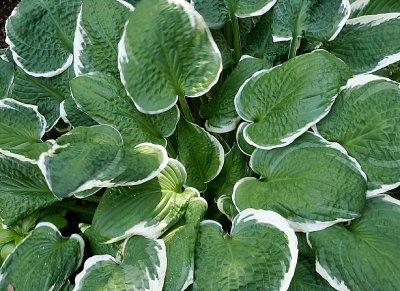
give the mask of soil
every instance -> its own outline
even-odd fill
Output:
[[[8,46],[5,42],[5,23],[7,19],[16,5],[21,1],[19,0],[1,0],[0,9],[0,48],[4,48]]]

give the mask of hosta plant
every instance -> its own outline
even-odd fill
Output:
[[[190,2],[182,0],[22,0],[5,24],[9,48],[0,51],[0,243],[1,252],[0,290],[28,291],[67,290],[81,291],[130,290],[172,291],[177,290],[290,290],[294,291],[347,290],[398,290],[400,282],[400,131],[400,6],[397,0],[194,0]]]

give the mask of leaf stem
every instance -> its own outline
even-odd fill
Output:
[[[190,111],[190,109],[188,105],[184,95],[179,95],[179,99],[182,110],[184,114],[184,115],[188,121],[193,123],[194,121]]]
[[[230,17],[232,25],[234,41],[234,52],[235,62],[238,63],[239,63],[241,56],[241,50],[240,35],[238,19],[236,15],[232,12],[230,12]]]
[[[297,48],[298,44],[299,38],[297,35],[297,31],[296,30],[293,34],[293,37],[291,43],[289,55],[288,59],[291,59],[295,57],[296,55]]]
[[[55,207],[59,208],[76,213],[84,214],[94,216],[94,210],[92,209],[90,209],[84,206],[78,205],[73,205],[69,203],[65,203],[64,201],[61,201],[54,204]]]

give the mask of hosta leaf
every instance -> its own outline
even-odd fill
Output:
[[[132,5],[122,0],[83,0],[78,19],[75,35],[74,44],[74,71],[77,76],[95,71],[110,74],[119,78],[118,61],[118,43],[122,36],[124,25],[130,13],[134,9]]]
[[[63,198],[82,191],[98,187],[113,187],[123,185],[135,185],[146,182],[154,177],[166,166],[167,160],[167,154],[164,148],[160,146],[151,144],[141,144],[134,147],[125,147],[120,133],[112,127],[104,125],[100,125],[87,128],[83,127],[79,127],[74,129],[67,134],[58,138],[52,148],[40,156],[39,166],[52,192],[59,198]]]
[[[154,114],[166,111],[174,106],[179,96],[197,97],[206,93],[218,80],[222,67],[221,55],[203,19],[190,4],[183,0],[147,0],[140,3],[130,17],[119,45],[119,66],[123,83],[138,108],[141,112]]]
[[[140,236],[135,236],[124,242],[123,258],[121,263],[109,255],[95,256],[90,258],[85,262],[84,269],[75,279],[76,285],[73,291],[88,291],[109,290],[128,291],[135,290],[158,291],[162,290],[167,264],[165,245],[162,240],[154,240]]]
[[[72,52],[75,27],[81,1],[77,0],[23,0],[14,10],[12,14],[7,21],[6,26],[6,41],[12,52],[15,63],[30,75],[37,77],[51,77],[59,74],[66,70],[72,63],[73,57]]]
[[[71,81],[71,90],[73,97],[79,108],[89,115],[100,124],[106,124],[115,127],[122,135],[127,146],[135,146],[144,142],[148,142],[165,146],[166,142],[165,137],[171,135],[174,131],[179,119],[179,112],[176,106],[164,113],[155,115],[147,115],[142,113],[137,110],[134,104],[127,95],[125,90],[120,82],[111,76],[100,73],[90,73],[78,77]]]
[[[12,61],[12,59],[9,59],[8,50],[0,50],[0,100],[7,97],[9,89],[13,81],[14,75],[14,65]]]
[[[165,235],[162,237],[166,245],[168,266],[163,290],[168,291],[179,291],[184,290],[193,283],[195,246],[200,223],[207,209],[207,202],[202,198],[192,198],[189,202],[188,208],[186,212],[185,217],[180,223]]]
[[[296,266],[296,270],[288,290],[291,291],[332,291],[336,290],[332,288],[327,281],[322,278],[315,270],[316,266],[315,265],[314,259],[310,258],[299,258]]]
[[[285,41],[304,36],[306,39],[323,42],[335,39],[351,14],[350,4],[348,0],[278,0],[273,10],[272,23],[272,30],[274,41]]]
[[[364,15],[372,15],[384,13],[394,13],[392,12],[400,13],[400,2],[396,0],[387,0],[383,1],[379,0],[356,0],[351,5],[351,18],[352,18]]]
[[[246,122],[242,122],[239,126],[236,133],[236,139],[238,146],[242,153],[248,156],[252,156],[251,155],[254,151],[256,148],[252,145],[249,144],[245,139],[243,134],[244,130],[250,123]]]
[[[215,41],[221,54],[223,66],[223,70],[234,64],[234,59],[233,59],[231,51],[228,45],[224,35],[221,31],[222,30],[216,29],[218,30],[211,30],[213,38]]]
[[[365,203],[366,177],[361,171],[359,164],[353,159],[348,156],[340,145],[335,143],[330,143],[311,133],[307,133],[289,146],[268,151],[262,150],[257,150],[252,154],[250,165],[254,172],[261,175],[260,181],[256,178],[244,178],[235,185],[233,200],[239,211],[249,208],[272,210],[278,212],[288,220],[291,227],[298,231],[306,232],[320,230],[339,222],[351,220],[360,216]]]
[[[323,47],[343,60],[350,68],[354,74],[369,73],[376,71],[400,60],[400,42],[398,36],[400,32],[400,13],[383,14],[363,16],[348,20],[342,31],[334,41],[326,43]]]
[[[390,80],[372,75],[360,75],[350,80],[339,96],[330,114],[317,125],[318,132],[328,140],[340,143],[347,151],[349,155],[357,159],[368,178],[368,195],[373,195],[393,189],[400,186],[400,129],[399,120],[400,108],[399,104],[400,92],[399,84]]]
[[[12,99],[7,98],[0,101],[0,153],[24,161],[28,161],[32,163],[36,163],[41,153],[47,151],[52,145],[48,143],[43,143],[41,139],[45,132],[46,124],[46,120],[38,111],[36,106],[21,103]]]
[[[244,56],[231,74],[219,89],[215,93],[211,101],[207,106],[213,114],[208,119],[205,124],[205,126],[210,132],[223,133],[233,131],[240,120],[240,118],[235,110],[234,99],[242,84],[256,72],[263,69],[268,69],[273,65],[268,61],[254,58],[248,56]]]
[[[324,51],[321,50],[292,59],[280,66],[275,67],[269,70],[262,70],[256,73],[243,84],[235,98],[236,110],[241,118],[252,123],[244,128],[244,137],[247,142],[259,148],[268,149],[285,146],[289,144],[328,113],[341,87],[350,76],[346,65],[334,56]]]
[[[72,97],[73,96],[69,96],[67,99],[60,104],[60,116],[64,122],[68,124],[72,127],[76,127],[83,126],[89,127],[95,125],[99,124],[98,123],[85,113],[80,110],[77,106]]]
[[[261,15],[270,10],[272,6],[276,3],[276,0],[192,0],[191,3],[195,8],[204,18],[207,24],[211,28],[220,28],[227,22],[235,15],[242,18],[257,16]]]
[[[40,78],[31,76],[27,74],[21,69],[17,68],[15,75],[14,81],[11,87],[9,96],[14,99],[23,103],[35,105],[38,107],[38,111],[45,117],[47,123],[46,130],[47,132],[56,124],[60,117],[60,103],[70,96],[69,82],[74,76],[72,68],[68,69],[59,75],[51,78]]]
[[[216,138],[199,126],[189,122],[182,118],[179,122],[176,130],[178,145],[178,159],[184,166],[188,174],[186,185],[194,187],[200,191],[204,191],[206,188],[206,183],[214,179],[220,172],[223,166],[224,160],[224,151],[222,146]]]
[[[203,221],[200,227],[198,240],[196,245],[194,290],[287,290],[294,273],[298,255],[297,244],[297,239],[294,232],[289,226],[283,217],[271,211],[247,209],[235,217],[230,235],[225,233],[220,225],[213,221]]]
[[[233,202],[231,193],[230,195],[226,195],[224,194],[218,198],[217,203],[218,210],[222,213],[227,216],[228,219],[232,221],[237,214],[239,213],[236,207]]]
[[[0,289],[5,291],[10,283],[16,290],[59,290],[69,277],[80,265],[84,254],[84,242],[80,236],[75,234],[68,238],[64,238],[55,226],[49,223],[40,223],[32,233],[19,244],[7,258],[1,267],[0,272]]]
[[[93,228],[101,242],[111,243],[135,235],[142,235],[152,238],[157,238],[169,228],[180,220],[184,214],[190,199],[199,195],[198,191],[193,188],[188,188],[182,191],[182,187],[186,179],[186,172],[182,165],[176,160],[170,159],[166,168],[154,179],[146,183],[132,187],[123,187],[112,189],[108,189],[104,195],[96,211],[93,221]]]
[[[400,238],[400,201],[386,195],[368,199],[362,217],[353,221],[348,225],[337,225],[318,232],[310,233],[308,239],[316,253],[316,270],[323,277],[337,290],[352,290],[356,291],[377,290],[396,290],[400,284],[400,258],[399,254],[400,250],[399,242]]]
[[[99,239],[97,234],[93,229],[91,225],[81,224],[80,223],[79,227],[84,234],[85,234],[88,239],[90,244],[90,248],[93,255],[109,255],[113,257],[117,256],[119,250],[121,249],[122,243],[120,242],[108,244],[101,243],[100,239]]]

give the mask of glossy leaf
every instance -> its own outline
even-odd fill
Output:
[[[191,188],[187,188],[182,191],[182,187],[186,180],[186,172],[182,165],[176,160],[170,159],[167,165],[156,178],[144,184],[132,187],[123,187],[107,190],[102,199],[96,211],[93,221],[93,228],[101,242],[111,243],[135,235],[142,235],[152,238],[157,238],[181,219],[184,215],[190,199],[199,196],[198,190]]]
[[[144,142],[149,142],[166,146],[166,141],[164,137],[170,136],[175,130],[179,117],[179,112],[176,106],[164,113],[155,115],[149,115],[139,112],[129,97],[128,97],[124,88],[120,82],[111,76],[100,73],[92,73],[79,76],[71,81],[71,90],[74,100],[80,109],[100,124],[104,124],[113,126],[122,134],[125,144],[129,146],[135,146]]]
[[[5,290],[10,283],[16,290],[58,290],[72,273],[78,268],[82,260],[84,253],[84,242],[80,236],[75,234],[68,238],[64,238],[55,226],[49,223],[42,223],[37,225],[36,229],[27,238],[22,241],[6,259],[0,269],[0,290]]]
[[[286,147],[268,151],[262,150],[257,150],[252,154],[250,165],[254,172],[261,175],[260,179],[248,177],[241,180],[235,185],[233,197],[234,202],[239,211],[249,208],[272,210],[278,212],[288,220],[291,227],[297,231],[308,232],[323,229],[339,222],[348,221],[359,217],[365,204],[366,180],[365,174],[361,172],[359,164],[347,155],[344,149],[338,144],[330,143],[319,137],[310,133],[307,133],[291,145]]]
[[[165,245],[162,240],[154,240],[140,236],[136,236],[125,241],[123,251],[123,257],[122,261],[117,260],[109,255],[95,256],[90,258],[85,262],[84,269],[75,279],[76,285],[73,291],[81,291],[116,290],[122,291],[139,290],[157,291],[162,290],[167,264]]]
[[[357,159],[368,178],[368,195],[373,195],[393,189],[400,185],[400,128],[399,121],[400,108],[399,104],[400,92],[399,84],[390,80],[372,75],[359,75],[350,80],[339,96],[330,114],[317,125],[318,132],[327,140],[340,143],[347,151],[349,155]]]
[[[132,5],[124,1],[110,0],[83,0],[78,19],[75,35],[74,44],[74,71],[77,76],[92,72],[103,72],[119,78],[118,61],[118,43],[122,36],[124,25],[130,14],[134,9]]]
[[[312,247],[316,252],[316,270],[323,277],[337,290],[352,290],[356,291],[375,290],[394,290],[400,285],[400,279],[398,275],[400,271],[399,243],[400,237],[399,229],[400,223],[400,201],[385,195],[368,199],[362,217],[352,222],[347,226],[341,225],[334,226],[322,231],[308,234],[308,239]]]
[[[318,50],[312,53],[303,55],[290,60],[280,66],[275,67],[269,70],[261,70],[256,73],[242,85],[235,98],[235,104],[236,110],[241,118],[252,123],[244,128],[244,137],[248,143],[262,149],[270,149],[288,145],[326,115],[329,111],[341,87],[350,76],[347,66],[341,61],[332,55],[322,50]]]
[[[376,0],[355,0],[351,5],[351,18],[353,18],[365,15],[373,15],[385,13],[400,13],[400,2],[396,0],[388,0],[384,1]]]
[[[119,66],[121,73],[121,79],[128,93],[132,98],[140,112],[153,114],[164,112],[173,107],[180,96],[198,97],[208,92],[218,80],[222,67],[221,55],[203,19],[190,4],[183,0],[146,0],[137,5],[135,12],[131,14],[119,46]]]
[[[220,172],[224,163],[224,151],[222,146],[216,138],[199,126],[189,122],[182,118],[178,124],[177,131],[176,130],[178,145],[178,160],[183,164],[188,174],[186,185],[193,187],[202,192],[206,189],[206,183],[214,179]]]
[[[12,51],[14,62],[27,73],[35,77],[52,77],[63,72],[72,64],[73,58],[72,52],[75,27],[81,1],[79,0],[23,0],[14,10],[12,14],[7,21],[6,26],[6,41]]]
[[[83,127],[79,127],[74,129],[67,134],[58,138],[52,148],[40,156],[39,166],[52,192],[59,198],[63,198],[82,191],[98,187],[113,187],[122,185],[127,186],[141,184],[155,177],[167,164],[167,154],[164,148],[160,146],[151,144],[141,144],[134,147],[125,147],[120,133],[112,127],[104,125],[100,125],[87,128]]]
[[[231,234],[226,234],[219,223],[212,221],[203,221],[200,227],[199,236],[196,247],[195,268],[195,278],[193,290],[243,290],[251,288],[253,290],[287,290],[294,273],[298,255],[297,244],[297,239],[294,232],[289,226],[283,217],[274,212],[261,210],[247,209],[234,218]]]

